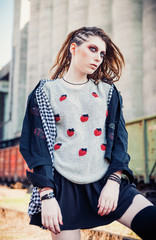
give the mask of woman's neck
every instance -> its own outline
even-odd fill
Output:
[[[82,73],[77,71],[72,68],[73,69],[69,68],[68,72],[64,75],[64,79],[67,80],[67,81],[75,84],[84,83],[88,80],[87,78],[87,74]]]

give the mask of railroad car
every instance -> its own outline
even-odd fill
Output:
[[[126,128],[128,132],[128,152],[131,156],[130,167],[133,171],[137,185],[141,183],[147,185],[152,184],[152,189],[155,188],[156,190],[156,115],[151,117],[141,118],[130,122],[126,122]],[[30,170],[27,165],[19,151],[19,142],[20,138],[10,140],[1,142],[0,145],[0,182],[10,183],[19,181],[28,183],[26,177],[26,169]]]

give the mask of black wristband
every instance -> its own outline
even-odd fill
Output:
[[[50,199],[55,197],[55,194],[53,192],[49,192],[51,193],[48,193],[41,197],[41,202],[43,200]]]
[[[121,180],[121,178],[116,174],[114,173],[109,176],[113,176],[118,179]]]
[[[114,176],[109,176],[111,177],[108,177],[108,179],[115,181],[120,184],[121,184],[121,178],[120,180],[116,178],[112,177]]]

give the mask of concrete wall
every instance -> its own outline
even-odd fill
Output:
[[[147,115],[155,114],[156,112],[156,60],[156,23],[155,25],[156,19],[156,1],[154,0],[150,0],[146,1],[144,0],[143,3],[143,71],[144,69],[143,76],[143,93],[144,99],[143,97],[144,106],[143,104],[144,110],[144,114]]]
[[[14,0],[14,27],[13,31],[12,54],[12,59],[10,72],[9,85],[9,97],[7,107],[9,110],[7,114],[6,119],[10,119],[9,123],[4,125],[4,139],[10,139],[15,137],[20,136],[23,118],[25,110],[26,89],[26,85],[27,51],[28,28],[29,14],[29,8],[30,2],[27,0]]]
[[[155,63],[156,53],[155,39],[156,3],[154,0],[80,0],[15,0],[13,41],[12,62],[10,82],[10,95],[13,94],[12,111],[12,120],[5,130],[5,138],[13,138],[19,135],[24,114],[27,97],[28,95],[41,78],[50,78],[49,71],[64,40],[69,32],[83,26],[97,26],[103,28],[110,36],[116,45],[119,47],[125,58],[126,63],[126,67],[123,72],[121,79],[116,85],[121,92],[124,102],[124,114],[126,120],[130,120],[147,115],[156,114],[156,86],[155,79],[156,67]],[[27,17],[25,17],[24,11],[27,13]],[[9,134],[6,132],[9,128]]]
[[[114,0],[112,6],[112,37],[117,46],[119,47],[125,58],[126,66],[122,77],[120,81],[117,85],[120,90],[124,100],[124,108],[125,118],[129,120],[143,116],[143,110],[142,79],[143,74],[142,59],[142,54],[143,50],[142,45],[142,0],[133,1],[131,0],[123,0],[125,1],[118,0]]]

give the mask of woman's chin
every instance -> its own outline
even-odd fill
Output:
[[[91,70],[93,69],[86,71],[86,74],[89,75],[93,74],[96,70]]]

